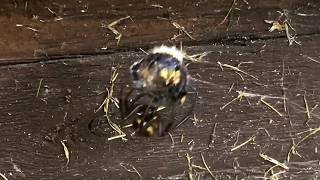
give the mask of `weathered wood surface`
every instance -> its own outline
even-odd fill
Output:
[[[294,142],[296,143],[309,133],[298,134],[311,128],[319,128],[320,108],[314,109],[308,122],[305,111],[304,94],[310,110],[320,102],[320,64],[316,61],[320,60],[319,10],[320,6],[317,1],[247,1],[239,1],[235,5],[228,30],[225,25],[218,26],[231,6],[231,1],[213,1],[185,3],[179,1],[157,2],[165,8],[152,8],[152,2],[98,2],[75,3],[37,2],[28,2],[25,12],[25,2],[17,1],[9,1],[1,5],[1,27],[0,108],[0,172],[10,180],[15,179],[139,179],[138,175],[127,170],[124,166],[132,170],[130,165],[134,166],[144,179],[190,179],[186,152],[192,157],[192,163],[204,167],[201,157],[201,152],[206,162],[217,179],[254,179],[263,178],[266,170],[274,165],[259,157],[260,152],[288,165],[289,169],[278,177],[282,178],[301,179],[319,179],[320,171],[318,146],[320,141],[319,131],[301,143],[297,150],[301,157],[293,155],[287,163],[287,154]],[[115,96],[119,95],[120,88],[130,83],[130,78],[127,70],[130,64],[145,55],[136,49],[140,47],[146,49],[154,44],[171,43],[178,43],[181,39],[188,54],[210,52],[201,62],[188,64],[188,68],[192,77],[191,85],[198,93],[194,113],[199,122],[191,119],[171,133],[175,141],[173,146],[169,136],[157,138],[131,137],[126,143],[119,140],[107,141],[107,137],[112,136],[111,129],[104,124],[100,124],[100,130],[104,132],[98,136],[91,133],[88,128],[90,120],[104,120],[102,112],[94,113],[105,97],[105,89],[109,84],[111,67],[121,65],[120,73],[115,85]],[[264,23],[263,19],[276,20],[279,16],[278,10],[288,9],[292,25],[298,33],[297,39],[302,45],[294,45],[289,47],[284,32],[267,32],[269,25]],[[259,97],[253,97],[234,102],[222,110],[219,109],[238,95],[237,91],[277,97],[283,97],[283,88],[287,98],[286,102],[287,112],[285,112],[282,99],[264,99],[285,116],[281,117],[261,102]],[[119,25],[123,36],[118,47],[113,34],[108,30],[100,26],[102,21],[110,22],[127,15],[133,16],[133,22],[126,20]],[[172,18],[185,27],[196,40],[191,40],[183,33],[178,42],[167,40],[179,32],[166,20],[157,20],[157,16]],[[233,71],[225,67],[221,70],[217,61],[235,66],[242,62],[253,62],[248,64],[242,64],[240,68],[259,79],[242,74],[244,80]],[[210,174],[205,170],[193,167],[194,179],[211,179]],[[67,167],[63,148],[60,141],[64,140],[70,151],[70,161]],[[234,151],[230,150],[254,136],[254,140]],[[119,121],[119,113],[114,107],[110,113],[115,121]],[[56,21],[46,7],[52,9],[62,20]],[[40,31],[38,33],[24,27],[17,27],[16,24],[25,24]],[[31,20],[33,14],[38,15],[38,19]],[[41,84],[38,96],[36,95],[41,80]],[[275,169],[275,173],[285,169]],[[107,45],[107,50],[100,50]],[[40,23],[40,18],[46,22]],[[168,13],[168,6],[172,7]],[[233,88],[228,92],[233,83]]]
[[[1,4],[0,20],[1,24],[0,45],[2,63],[11,63],[36,61],[61,57],[65,58],[82,55],[103,54],[117,51],[142,48],[161,43],[175,43],[182,40],[185,45],[208,44],[217,43],[242,45],[251,40],[284,37],[284,33],[269,33],[263,20],[276,20],[279,16],[278,11],[288,10],[293,25],[299,35],[320,33],[320,22],[318,6],[319,2],[304,0],[300,1],[284,0],[273,0],[237,1],[226,23],[220,24],[223,20],[232,4],[232,0],[216,1],[186,1],[182,0],[154,2],[150,1],[89,1],[31,1],[7,0],[8,2]],[[118,46],[114,34],[105,26],[118,19],[129,15],[132,19],[122,21],[114,27],[124,35]],[[176,22],[185,28],[195,40],[183,34],[174,40],[169,40],[180,32],[173,26],[172,22]],[[154,5],[162,5],[161,9]]]

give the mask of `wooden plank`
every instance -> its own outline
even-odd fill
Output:
[[[193,79],[191,84],[198,94],[194,112],[199,122],[195,123],[192,118],[172,133],[175,143],[173,147],[169,136],[157,138],[131,137],[126,143],[119,140],[107,141],[106,138],[112,136],[111,129],[107,126],[102,112],[94,113],[104,98],[112,66],[121,65],[120,73],[115,85],[115,96],[119,97],[119,90],[130,82],[128,68],[130,64],[144,56],[143,52],[132,51],[61,60],[52,60],[44,62],[0,66],[0,144],[0,172],[10,180],[15,179],[139,179],[138,173],[130,172],[133,165],[144,179],[188,179],[189,173],[186,152],[192,157],[192,163],[204,167],[200,156],[202,152],[206,162],[217,179],[254,179],[264,176],[265,171],[273,165],[259,157],[260,152],[282,162],[290,169],[279,176],[295,179],[319,179],[319,133],[315,134],[299,145],[297,152],[302,156],[292,155],[290,162],[285,161],[294,139],[295,144],[309,133],[297,134],[306,130],[319,127],[320,109],[316,108],[312,113],[312,117],[307,126],[303,94],[307,99],[310,109],[319,103],[320,94],[319,63],[312,60],[319,60],[320,35],[305,35],[298,38],[302,45],[288,46],[286,39],[259,39],[249,42],[246,46],[226,45],[205,45],[184,47],[189,54],[211,52],[199,63],[190,63],[188,68]],[[222,110],[219,109],[238,96],[237,89],[248,93],[279,97],[278,99],[266,98],[265,100],[285,116],[281,117],[261,102],[259,97],[253,97],[234,102]],[[251,62],[241,65],[240,69],[254,76],[259,80],[243,74],[244,80],[232,70],[225,67],[221,70],[217,62],[236,66],[242,62]],[[206,170],[193,168],[194,179],[211,179],[209,174]],[[98,137],[87,129],[92,119],[101,121],[97,129],[101,132]],[[63,148],[61,143],[63,139],[70,152],[70,161],[67,167]],[[287,99],[286,104],[289,112],[284,112],[282,88],[282,77]],[[113,107],[110,112],[114,121],[119,123],[119,111]],[[233,151],[230,151],[253,136],[254,140]],[[275,169],[275,173],[284,169]],[[182,133],[184,138],[180,143]],[[228,92],[233,83],[233,88]]]
[[[244,45],[253,40],[264,38],[286,37],[284,33],[268,32],[269,25],[263,20],[277,20],[280,15],[277,11],[288,12],[288,17],[283,19],[288,19],[298,35],[319,33],[319,3],[315,1],[311,2],[307,0],[274,0],[266,2],[262,0],[247,1],[239,0],[232,6],[232,0],[216,1],[190,1],[186,2],[182,0],[170,1],[162,1],[158,3],[146,1],[106,1],[97,0],[88,2],[84,1],[47,1],[41,2],[12,0],[14,1],[6,1],[1,4],[0,22],[1,26],[0,33],[0,63],[7,64],[41,61],[47,59],[53,59],[96,54],[104,54],[117,51],[122,51],[130,49],[149,48],[155,44],[178,44],[182,42],[187,45],[224,43],[222,44],[240,44]],[[118,19],[129,15],[132,19],[122,20],[115,28],[124,35],[118,45],[113,33],[105,26]],[[172,25],[173,21],[184,27],[195,40],[191,39]],[[231,7],[232,7],[230,15],[226,22],[220,25]],[[175,39],[171,39],[176,35],[180,35]]]

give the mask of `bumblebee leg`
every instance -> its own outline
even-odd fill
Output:
[[[127,120],[131,118],[132,116],[133,115],[134,115],[140,112],[143,112],[146,107],[144,107],[146,106],[142,104],[138,104],[137,106],[136,104],[136,108],[135,106],[131,111],[127,113],[125,117],[124,116],[123,120]]]
[[[132,93],[134,90],[135,89],[131,89],[126,95],[124,95],[123,90],[125,88],[122,88],[120,92],[120,97],[119,101],[120,107],[121,118],[124,119],[125,115],[126,117],[129,111],[130,111],[129,108],[130,104],[129,106],[129,97]]]
[[[141,98],[149,94],[145,93],[140,94],[133,99],[131,103],[129,99],[131,94],[132,94],[134,90],[133,88],[125,95],[124,96],[123,89],[121,89],[121,97],[119,101],[120,107],[121,118],[125,120],[129,119],[133,114],[140,111],[143,105],[140,104],[136,105],[136,102]]]
[[[139,101],[142,97],[151,95],[148,93],[140,93],[142,94],[138,94],[132,101],[130,107],[130,109],[133,109],[135,103]]]

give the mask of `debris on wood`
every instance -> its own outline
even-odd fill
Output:
[[[57,12],[55,12],[51,9],[48,7],[45,8],[54,16],[54,21],[59,21],[64,19],[60,16],[55,13]],[[27,1],[26,0],[26,2],[27,2]]]
[[[121,166],[126,170],[129,172],[131,172],[136,173],[139,177],[140,180],[142,180],[143,179],[140,173],[139,172],[133,165],[129,164],[128,164],[121,162],[120,165]]]
[[[275,159],[267,155],[260,153],[259,156],[266,161],[270,162],[275,165],[272,166],[265,172],[264,177],[265,178],[273,180],[277,180],[279,175],[285,173],[289,170],[289,167],[283,163],[282,163]],[[278,172],[276,173],[273,171],[277,170]],[[282,168],[281,170],[277,167],[281,167]],[[270,176],[269,174],[270,172]]]
[[[172,25],[179,30],[186,34],[191,40],[195,40],[196,39],[192,37],[185,29],[185,27],[181,26],[181,25],[174,21],[170,23],[172,24]]]
[[[221,107],[220,106],[220,110],[222,110],[234,102],[239,99],[241,99],[242,95],[243,94],[239,94],[238,96],[227,103],[225,104]]]
[[[192,167],[195,168],[202,170],[207,171],[207,169],[198,165],[192,164]]]
[[[117,45],[119,45],[120,40],[122,36],[122,33],[121,33],[116,29],[113,27],[122,21],[130,18],[132,20],[130,16],[125,16],[127,17],[120,18],[114,21],[107,25],[107,27],[111,32],[112,30],[112,33],[116,35],[115,39],[117,40]]]
[[[8,179],[4,174],[0,173],[0,175],[4,180],[8,180]]]
[[[193,62],[202,62],[203,58],[212,52],[213,51],[206,51],[208,52],[199,53],[191,55],[189,55],[185,54],[185,58],[184,56],[185,59],[190,61]]]
[[[39,84],[37,90],[36,97],[38,97],[42,83],[43,79],[41,78],[39,82]]]
[[[289,170],[289,167],[283,163],[282,163],[275,159],[267,155],[260,153],[259,156],[265,160],[270,162],[287,170]]]
[[[310,60],[319,64],[320,64],[320,61],[313,58],[309,56],[303,54],[299,54],[302,56]]]
[[[234,84],[233,82],[229,89],[227,93],[229,94],[232,90],[234,86],[235,82]]]
[[[231,152],[236,150],[240,148],[245,145],[251,141],[254,141],[255,137],[256,136],[251,136],[249,139],[242,143],[236,146],[231,149]]]
[[[304,93],[303,98],[305,106],[306,111],[305,109],[305,111],[307,118],[307,123],[311,117],[308,104],[305,94]]]
[[[320,131],[320,127],[317,128],[308,130],[309,131],[311,131],[308,135],[304,136],[301,140],[296,143],[293,143],[293,144],[289,151],[287,155],[287,161],[289,162],[291,158],[291,154],[296,155],[299,153],[296,150],[300,145],[302,143],[306,140],[311,136],[319,132]]]
[[[234,7],[236,2],[236,0],[233,0],[232,4],[227,13],[223,20],[217,25],[219,26],[225,23],[227,19],[230,15],[230,14]]]
[[[217,136],[216,135],[216,128],[218,123],[215,123],[213,128],[212,133],[210,137],[209,147],[213,146],[215,142]]]
[[[228,64],[223,64],[219,61],[217,62],[218,64],[221,68],[223,71],[223,67],[224,67],[234,70],[236,72],[238,72],[246,75],[251,77],[252,78],[256,80],[260,80],[258,78],[242,70],[238,67],[233,66]]]
[[[172,144],[172,149],[174,147],[175,143],[174,139],[171,133],[169,132],[167,133],[169,134]]]
[[[111,72],[111,77],[109,81],[110,87],[106,89],[107,94],[106,97],[103,102],[95,112],[99,111],[102,107],[106,117],[109,125],[109,126],[118,134],[114,136],[107,139],[110,140],[112,140],[120,138],[122,138],[123,141],[127,141],[126,137],[125,139],[126,134],[121,130],[120,126],[113,122],[110,118],[108,114],[110,101],[112,101],[115,82],[119,74],[118,70],[119,68],[119,66],[116,67],[112,67]]]
[[[70,153],[64,141],[60,141],[63,147],[65,156],[67,160],[65,167],[66,166],[69,164],[70,158]]]
[[[280,18],[279,16],[278,20],[264,20],[265,23],[270,24],[271,24],[271,27],[269,28],[269,32],[272,32],[276,30],[282,32],[280,31],[285,31],[286,36],[288,41],[289,46],[293,45],[293,43],[295,43],[299,45],[301,45],[301,43],[297,41],[296,40],[296,32],[294,28],[291,25],[289,21],[290,21],[287,14],[289,13],[285,10],[284,11],[284,12],[277,11],[279,14],[280,12]],[[280,20],[284,18],[284,20]],[[293,32],[293,33],[291,32],[292,30]]]
[[[200,124],[203,120],[196,117],[196,114],[193,114],[193,118],[191,118],[192,121],[194,126],[197,126],[198,124],[199,122]]]
[[[238,94],[238,96],[225,104],[221,107],[220,106],[220,110],[222,110],[234,102],[239,99],[239,101],[241,101],[243,97],[248,98],[256,97],[260,97],[260,101],[276,112],[277,112],[278,115],[282,117],[283,115],[277,110],[263,99],[282,99],[285,97],[275,96],[264,95],[260,94],[250,93],[242,91],[236,91]]]
[[[109,141],[120,138],[123,138],[127,135],[125,134],[118,134],[120,135],[116,135],[108,138],[108,142]]]
[[[210,169],[206,163],[206,162],[202,153],[201,154],[202,161],[206,169],[209,173],[213,179],[217,179],[214,175],[212,171]]]
[[[161,8],[162,10],[163,6],[159,4],[158,4],[152,4],[151,7]]]
[[[16,24],[16,27],[26,27],[24,28],[34,31],[32,32],[38,33],[39,31],[39,30],[31,27],[20,24]]]
[[[299,44],[297,45],[301,45],[301,42],[296,41],[296,35],[295,31],[292,26],[291,26],[289,22],[286,21],[285,24],[285,28],[286,36],[288,40],[289,46],[290,46],[294,43]],[[290,29],[292,30],[294,31],[294,34],[293,35],[290,33]],[[289,30],[289,26],[290,28]]]
[[[191,158],[187,152],[186,155],[188,166],[188,174],[189,180],[194,180],[194,178],[192,177],[194,177],[193,173],[192,162],[191,163],[192,156]]]
[[[182,143],[184,139],[184,135],[182,134],[181,133],[180,143]]]
[[[284,24],[280,24],[278,21],[264,20],[265,23],[271,24],[273,25],[269,28],[269,32],[272,32],[276,30],[279,31],[283,31],[285,30],[285,26]]]
[[[265,97],[261,97],[260,101],[275,112],[281,117],[283,117],[283,114],[281,113],[274,107],[263,99],[265,99]]]

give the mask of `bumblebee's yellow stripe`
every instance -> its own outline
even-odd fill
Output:
[[[174,71],[166,69],[164,69],[160,71],[160,76],[165,79],[166,83],[166,85],[170,84],[174,84],[174,85],[178,84],[181,80],[181,72],[180,70]]]
[[[180,103],[183,104],[184,104],[184,103],[186,100],[186,96],[184,96],[180,99]]]
[[[153,126],[149,126],[146,130],[146,131],[149,136],[153,136],[155,132],[155,130]]]

